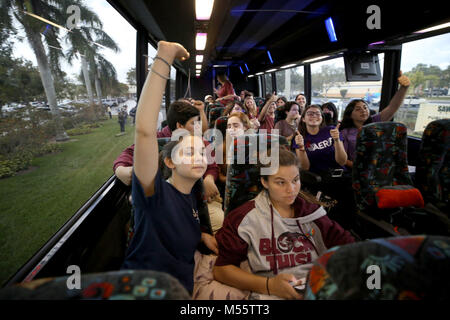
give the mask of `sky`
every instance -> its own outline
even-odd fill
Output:
[[[135,67],[136,31],[106,0],[93,0],[91,1],[84,1],[87,6],[98,15],[103,24],[103,30],[117,43],[120,48],[120,52],[116,53],[111,50],[101,48],[100,52],[115,66],[119,82],[126,83],[126,74],[130,68]],[[16,41],[14,53],[16,57],[22,57],[33,62],[36,67],[37,65],[36,59],[26,39],[22,42]],[[80,73],[81,63],[79,60],[75,60],[72,65],[66,63],[62,63],[63,70],[67,73],[70,78],[75,78],[71,75]],[[149,55],[153,56],[156,51],[149,44]],[[16,26],[20,34],[25,38],[25,34],[17,23]],[[68,46],[62,43],[63,49],[67,50]],[[67,32],[61,31],[61,37]]]
[[[101,51],[110,62],[115,66],[118,76],[120,82],[126,83],[126,74],[129,69],[135,66],[136,30],[105,0],[84,1],[100,18],[103,23],[103,30],[107,32],[118,44],[121,50],[119,53],[103,49]],[[407,43],[403,45],[401,68],[403,72],[409,71],[419,63],[438,65],[441,69],[445,69],[450,63],[450,33],[435,37]],[[25,40],[21,43],[16,41],[14,53],[16,57],[23,57],[31,61],[37,66],[36,59],[27,41]],[[75,78],[71,74],[78,74],[80,69],[81,63],[76,60],[71,67],[64,62],[62,68],[71,78]],[[149,44],[149,55],[153,57],[155,50]],[[24,38],[24,34],[18,26],[20,33]]]

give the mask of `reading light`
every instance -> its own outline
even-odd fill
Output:
[[[204,50],[206,45],[207,38],[207,34],[205,33],[197,33],[196,36],[196,50]]]
[[[271,69],[266,71],[266,73],[268,73],[276,71],[278,69],[274,68],[276,69]]]
[[[311,62],[323,59],[329,57],[329,55],[324,55],[326,56],[322,56],[318,57],[303,61],[305,63]]]
[[[442,24],[432,27],[424,29],[414,32],[415,33],[424,33],[441,29],[445,28],[450,27],[450,22],[448,22],[443,24]]]
[[[254,75],[248,75],[248,78],[250,78],[254,77]]]
[[[386,42],[384,41],[377,41],[379,42],[374,42],[369,44],[369,46],[373,46],[383,44]]]
[[[201,69],[202,65],[201,64],[197,64],[196,67],[196,69]]]
[[[260,73],[256,73],[255,75],[262,75],[264,73],[262,72],[258,72]]]
[[[328,33],[328,36],[331,42],[335,42],[337,41],[337,37],[335,31],[332,18],[330,17],[326,19],[325,22],[326,29]]]
[[[199,20],[210,20],[210,18],[212,11],[214,3],[214,0],[196,0],[195,3],[196,19]]]
[[[272,64],[273,64],[273,60],[271,56],[270,51],[267,50],[267,54],[271,63]]]
[[[198,63],[202,63],[203,61],[203,55],[196,55],[196,62]]]
[[[289,65],[285,65],[280,67],[281,69],[290,68],[296,66],[296,64],[287,64]]]

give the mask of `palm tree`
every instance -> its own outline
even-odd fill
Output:
[[[118,46],[108,34],[102,30],[102,23],[94,13],[89,20],[96,25],[86,26],[82,26],[78,29],[74,30],[66,35],[66,42],[69,42],[72,46],[68,53],[68,60],[70,64],[75,57],[79,56],[81,61],[83,75],[91,106],[94,104],[94,100],[90,76],[90,73],[94,75],[95,86],[100,107],[102,105],[101,100],[100,74],[103,67],[112,68],[114,70],[113,75],[115,79],[116,73],[114,67],[98,52],[99,47],[108,48],[116,52],[120,50]]]
[[[60,61],[64,55],[62,50],[58,50],[60,47],[59,28],[55,28],[39,19],[45,19],[61,26],[65,25],[68,17],[65,9],[72,5],[77,5],[80,9],[80,22],[87,25],[96,15],[91,10],[84,6],[81,0],[62,0],[58,1],[46,0],[12,0],[10,1],[2,1],[0,9],[9,17],[14,16],[23,27],[29,43],[36,57],[37,62],[46,97],[54,120],[56,125],[56,140],[61,141],[69,139],[63,128],[60,114],[57,107],[56,94],[54,83],[54,75],[61,72]],[[42,33],[45,34],[42,40]]]

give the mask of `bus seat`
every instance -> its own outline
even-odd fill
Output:
[[[18,285],[4,287],[0,292],[0,299],[3,300],[186,300],[190,299],[190,295],[177,279],[167,273],[148,270],[122,270],[102,273],[85,274],[81,273],[80,278],[79,288],[68,289],[68,284],[77,284],[73,277],[76,275],[51,278],[43,278],[28,282],[24,282]]]
[[[213,128],[216,120],[217,119],[222,116],[222,115],[224,111],[225,107],[214,107],[216,108],[212,108],[209,113],[209,118],[208,120],[209,124],[209,128]]]
[[[223,107],[223,106],[220,102],[216,102],[214,103],[210,103],[205,107],[206,109],[206,114],[208,120],[209,118],[209,116],[211,109],[218,107]]]
[[[450,245],[450,238],[441,236],[421,236],[379,238],[335,247],[329,250],[314,261],[307,283],[305,295],[305,300],[417,300],[444,301],[449,299],[448,283],[450,283],[450,256],[448,252]]]
[[[368,238],[403,235],[409,235],[409,231],[391,224],[395,221],[401,224],[404,213],[401,208],[383,209],[378,209],[376,196],[377,192],[384,187],[399,186],[412,186],[412,181],[408,171],[407,158],[407,130],[404,124],[392,122],[378,122],[363,126],[357,137],[356,150],[356,156],[353,167],[352,176],[352,183],[357,209],[357,225],[361,236]]]
[[[376,203],[375,194],[381,187],[397,185],[412,185],[412,181],[409,175],[407,163],[407,143],[406,128],[402,123],[386,122],[378,122],[365,125],[359,133],[357,138],[356,149],[356,156],[352,174],[353,188],[355,192],[356,203],[359,210],[366,211],[375,207]]]
[[[430,122],[424,130],[417,162],[415,181],[416,185],[423,195],[425,202],[430,203],[437,207],[440,211],[449,215],[450,209],[450,119],[442,119]]]
[[[264,105],[264,103],[265,99],[261,97],[254,97],[255,103],[258,108],[258,110],[262,110],[261,109]]]
[[[251,134],[234,139],[234,153],[233,162],[228,165],[225,192],[224,210],[225,216],[231,211],[247,201],[255,198],[259,191],[260,168],[254,163],[259,160],[258,147],[262,144],[267,143],[267,149],[271,149],[273,139],[279,140],[279,145],[287,148],[288,143],[285,137],[271,134]],[[257,153],[252,158],[250,156],[251,150]],[[251,158],[255,160],[255,162],[250,163]],[[238,158],[242,153],[243,159]],[[244,163],[238,164],[242,159]],[[245,153],[241,150],[244,149]]]
[[[226,136],[226,132],[227,126],[228,116],[220,116],[220,117],[216,119],[215,123],[214,128],[219,129],[222,134],[224,140]]]

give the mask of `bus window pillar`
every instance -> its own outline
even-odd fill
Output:
[[[306,97],[307,101],[306,100],[307,105],[310,105],[311,103],[312,90],[311,73],[311,65],[309,64],[305,64],[304,67],[304,93]]]
[[[400,44],[399,49],[387,51],[384,54],[384,65],[382,86],[380,103],[379,112],[386,108],[392,98],[398,90],[398,83],[397,79],[399,75],[401,62],[401,46]]]

